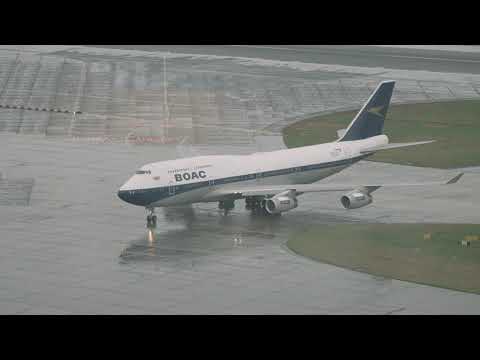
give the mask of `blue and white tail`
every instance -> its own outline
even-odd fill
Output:
[[[387,113],[394,87],[396,81],[383,81],[378,86],[342,135],[338,141],[351,141],[364,139],[383,134],[384,121]]]

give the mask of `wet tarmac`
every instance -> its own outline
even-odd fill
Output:
[[[104,45],[98,45],[102,48],[118,48],[130,50],[161,51],[168,51],[184,53],[209,54],[213,55],[262,58],[287,61],[298,61],[316,63],[345,65],[367,67],[389,67],[397,69],[414,70],[423,70],[439,72],[470,73],[478,74],[480,70],[480,53],[478,53],[478,46],[471,46],[469,51],[454,51],[452,46],[428,46],[414,48],[389,46],[341,45],[234,45],[230,46],[154,45],[116,45],[112,46]]]
[[[283,125],[309,114],[351,107],[360,104],[383,75],[349,72],[278,67],[268,63],[245,64],[235,60],[185,57],[133,52],[128,57],[111,49],[94,49],[90,55],[87,47],[17,48],[0,49],[1,93],[0,102],[81,111],[79,115],[0,108],[0,248],[0,313],[11,314],[51,313],[58,314],[214,313],[325,314],[480,313],[480,296],[367,275],[308,260],[291,253],[284,245],[288,238],[313,223],[372,222],[479,222],[478,169],[469,169],[459,186],[394,191],[377,190],[373,205],[352,212],[342,208],[335,194],[317,194],[300,198],[300,207],[275,219],[255,218],[243,209],[242,202],[225,218],[213,204],[158,210],[158,228],[152,233],[145,228],[145,210],[123,203],[116,196],[117,188],[143,163],[199,154],[245,153],[282,147],[279,134]],[[326,181],[364,181],[427,181],[447,178],[455,172],[366,162],[362,162]],[[396,102],[476,96],[477,78],[450,74],[437,83],[399,79]]]

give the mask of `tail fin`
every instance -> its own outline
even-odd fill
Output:
[[[344,134],[338,141],[349,141],[365,139],[382,134],[386,114],[389,106],[395,83],[395,81],[383,81],[378,86],[356,116],[349,125]]]

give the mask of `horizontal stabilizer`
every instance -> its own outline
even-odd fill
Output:
[[[459,174],[453,178],[449,180],[446,184],[453,184],[457,182],[458,182],[458,181],[464,174],[465,173],[461,173]]]
[[[397,148],[412,146],[426,144],[431,143],[437,141],[435,140],[431,140],[427,141],[416,142],[404,143],[391,143],[384,145],[377,146],[361,150],[360,153],[369,153],[378,151],[383,150],[387,150]]]
[[[342,138],[344,135],[347,129],[340,129],[338,130],[337,131],[337,136],[338,138]]]

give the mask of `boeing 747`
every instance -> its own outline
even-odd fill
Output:
[[[298,196],[308,192],[345,192],[340,198],[341,204],[348,209],[354,209],[369,205],[373,200],[371,193],[381,187],[390,187],[452,184],[458,181],[462,173],[445,182],[378,184],[323,184],[315,182],[335,174],[378,151],[430,143],[431,141],[404,143],[389,143],[389,139],[383,132],[384,123],[395,84],[395,81],[383,81],[377,87],[347,128],[338,131],[338,139],[333,142],[310,146],[244,155],[225,155],[203,156],[151,163],[143,166],[118,190],[118,197],[131,204],[144,207],[148,210],[147,227],[152,228],[156,226],[154,208],[205,202],[219,202],[219,208],[227,212],[233,209],[236,200],[245,199],[246,208],[256,214],[275,215],[294,209],[298,206]]]

